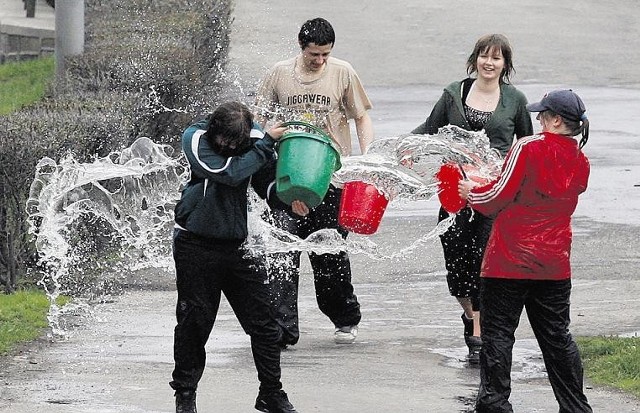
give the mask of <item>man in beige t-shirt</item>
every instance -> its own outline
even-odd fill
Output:
[[[326,130],[338,146],[342,156],[351,156],[352,149],[349,119],[354,119],[361,154],[365,154],[374,137],[371,119],[367,112],[372,106],[357,74],[349,63],[330,56],[335,40],[335,33],[330,23],[321,17],[306,21],[301,27],[298,38],[301,51],[298,56],[276,63],[265,77],[257,92],[256,106],[264,124],[269,120],[291,121],[296,120],[307,122]],[[335,343],[349,344],[355,341],[361,316],[360,308],[351,283],[351,270],[348,255],[344,251],[337,254],[308,254],[313,270],[317,301],[320,309],[335,324]],[[300,252],[284,254],[275,254],[270,257],[270,271],[274,279],[273,300],[277,310],[277,317],[283,331],[282,347],[295,344],[299,337],[297,304]],[[272,211],[276,225],[302,238],[322,229],[336,229],[345,239],[348,232],[337,224],[341,190],[331,185],[321,205],[310,210],[302,202],[294,201],[291,208],[300,216],[295,219],[282,211]]]

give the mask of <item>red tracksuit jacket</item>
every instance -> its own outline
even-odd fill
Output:
[[[559,280],[571,278],[570,255],[572,236],[570,219],[576,207],[579,194],[586,190],[590,168],[588,160],[579,148],[575,139],[561,135],[546,132],[519,139],[507,154],[500,177],[486,185],[474,188],[469,195],[468,201],[472,208],[486,215],[497,215],[485,252],[481,273],[482,277],[518,279]]]

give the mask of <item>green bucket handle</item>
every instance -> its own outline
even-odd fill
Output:
[[[292,126],[299,126],[304,127],[310,129],[319,134],[329,139],[332,141],[329,135],[322,129],[314,125],[301,121],[287,121],[289,122],[284,122],[281,126],[287,127]]]
[[[281,126],[287,127],[292,126],[299,126],[307,128],[315,132],[327,140],[325,143],[329,145],[335,152],[337,156],[336,159],[336,170],[338,170],[342,167],[340,157],[341,159],[341,154],[339,149],[336,146],[332,138],[322,129],[314,125],[301,121],[288,121],[281,124]]]

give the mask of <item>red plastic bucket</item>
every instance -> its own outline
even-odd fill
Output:
[[[358,234],[369,235],[375,233],[378,228],[385,210],[389,201],[385,195],[373,185],[359,181],[345,182],[342,192],[338,220],[339,224],[346,229]]]
[[[455,163],[444,163],[435,175],[435,176],[438,181],[438,186],[439,190],[438,195],[439,200],[443,208],[450,213],[458,213],[466,204],[466,200],[461,199],[458,193],[458,183],[463,177],[459,165]]]

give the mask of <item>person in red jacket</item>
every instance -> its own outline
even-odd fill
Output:
[[[484,186],[471,181],[460,181],[459,194],[476,211],[495,218],[482,263],[480,301],[482,314],[481,325],[483,346],[480,353],[481,377],[475,412],[513,413],[509,398],[511,390],[510,377],[515,332],[524,307],[542,353],[551,386],[560,407],[559,413],[580,413],[593,412],[583,391],[583,368],[578,348],[569,331],[571,279],[570,252],[572,239],[571,216],[575,210],[579,195],[586,190],[590,168],[588,159],[581,150],[588,138],[589,124],[582,99],[571,90],[558,90],[546,94],[540,102],[527,105],[527,111],[535,112],[542,127],[542,133],[518,139],[507,155],[500,176]],[[579,144],[575,138],[582,134]]]

